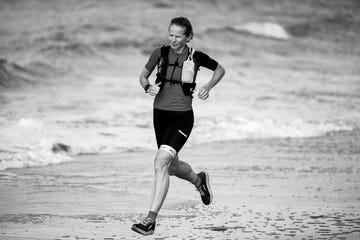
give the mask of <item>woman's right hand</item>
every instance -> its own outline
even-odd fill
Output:
[[[159,84],[160,86],[161,82],[158,83],[154,85],[151,85],[148,90],[147,92],[152,96],[156,96],[159,92],[160,90]]]

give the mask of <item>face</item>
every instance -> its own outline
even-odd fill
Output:
[[[185,46],[187,42],[191,40],[191,36],[188,36],[188,37],[184,34],[185,32],[185,27],[180,26],[172,24],[169,28],[169,33],[170,47],[175,51],[180,51]]]

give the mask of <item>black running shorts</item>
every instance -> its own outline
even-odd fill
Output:
[[[187,140],[192,130],[194,122],[194,115],[192,110],[186,111],[171,111],[156,109],[154,109],[153,114],[153,120],[155,132],[158,148],[162,145],[167,145],[175,149],[177,154],[183,146]]]

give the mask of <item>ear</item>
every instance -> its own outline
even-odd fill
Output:
[[[192,40],[193,36],[191,33],[187,38],[186,41],[189,42]]]

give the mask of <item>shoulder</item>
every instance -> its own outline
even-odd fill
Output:
[[[164,54],[169,54],[170,46],[162,45],[164,46],[160,46],[153,50],[154,51],[150,54],[153,56],[161,57]]]
[[[193,55],[196,60],[199,60],[208,59],[209,57],[207,54],[201,51],[195,49],[194,55]]]
[[[198,64],[198,65],[203,66],[211,70],[215,70],[216,69],[218,65],[217,61],[216,61],[210,57],[205,53],[201,51],[196,50],[193,56],[195,60]]]
[[[149,58],[149,62],[157,63],[158,59],[159,60],[161,56],[161,47],[158,47],[152,51]]]
[[[146,62],[145,68],[149,71],[151,72],[156,66],[158,64],[159,60],[161,57],[161,47],[157,47],[159,48],[154,49],[151,53],[147,63]]]
[[[159,47],[155,48],[152,52],[151,55],[156,55],[160,56],[161,52],[161,47]]]

